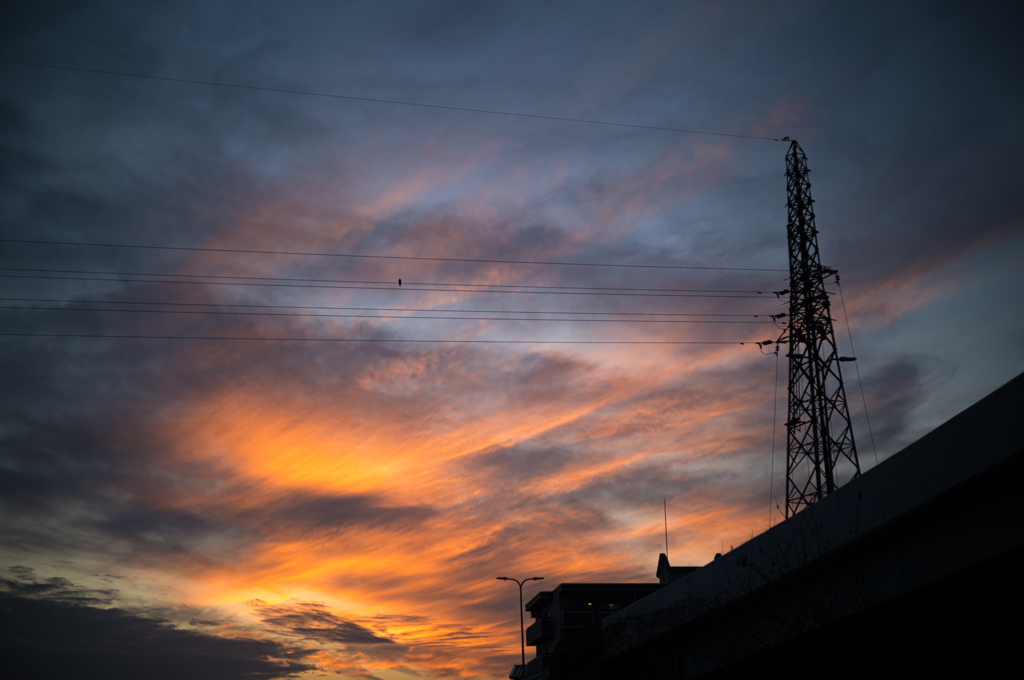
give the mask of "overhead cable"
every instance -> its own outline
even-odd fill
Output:
[[[110,70],[79,67],[16,60],[0,59],[0,63],[41,68],[190,84],[269,92],[345,100],[466,112],[503,116],[546,120],[659,131],[707,135],[767,141],[783,141],[778,138],[692,129],[636,124],[578,118],[446,105],[339,94],[286,88],[279,88],[204,80],[152,75]]]
[[[391,285],[383,286],[335,284],[326,285],[287,283],[267,283],[224,281],[193,281],[158,279],[89,277],[0,274],[0,278],[35,280],[81,281],[92,281],[126,283],[144,283],[186,285],[202,285],[318,289],[379,290],[398,292],[441,292],[471,294],[508,294],[642,297],[743,298],[766,299],[758,294],[703,293],[647,293],[537,290],[486,290],[455,288],[429,288],[425,287],[407,288]]]
[[[785,272],[789,269],[765,268],[693,266],[674,265],[612,263],[545,261],[492,259],[488,258],[464,258],[390,255],[267,250],[228,248],[92,242],[77,242],[31,239],[0,238],[0,242],[13,243],[87,247],[139,249],[173,251],[207,252],[344,258],[448,262],[561,266],[686,270],[729,271]]]
[[[372,307],[278,305],[236,303],[210,303],[125,300],[109,300],[0,297],[0,301],[11,302],[29,302],[87,304],[120,304],[168,306],[253,308],[282,309],[298,309],[344,311],[424,312],[441,313],[544,314],[571,315],[621,316],[744,317],[771,317],[776,315],[705,313],[651,312],[583,311],[555,310],[483,310],[461,309]]]
[[[371,314],[296,313],[280,312],[226,311],[149,309],[130,309],[118,308],[114,309],[59,307],[35,307],[0,305],[0,309],[34,311],[110,312],[115,313],[135,313],[193,315],[217,315],[240,316],[282,317],[381,319],[414,320],[507,321],[545,322],[616,323],[719,324],[772,324],[773,321],[743,320],[679,319],[623,319],[563,318],[497,317],[422,316]]]
[[[237,281],[328,283],[395,286],[395,281],[373,280],[347,280],[280,277],[169,273],[47,269],[0,267],[0,271],[31,272],[35,273],[82,274],[127,277],[153,276],[186,279],[220,279]],[[506,289],[517,288],[547,290],[651,292],[687,292],[763,294],[763,291],[752,289],[685,289],[663,288],[641,288],[598,286],[576,286],[490,283],[482,284],[462,282],[421,282],[404,280],[399,286],[419,287],[428,286],[451,286],[473,288],[487,288]]]
[[[230,336],[179,336],[116,334],[92,334],[22,333],[0,332],[0,337],[23,338],[88,339],[142,339],[165,340],[230,341],[294,342],[368,343],[386,343],[473,344],[555,345],[749,345],[756,344],[751,341],[698,341],[626,340],[492,340],[470,339],[402,339],[380,338],[292,337]]]

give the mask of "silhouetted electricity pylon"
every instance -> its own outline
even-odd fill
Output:
[[[787,426],[787,518],[833,491],[839,486],[841,476],[851,479],[860,475],[860,469],[839,362],[854,360],[838,354],[830,311],[830,303],[825,281],[829,276],[838,281],[838,271],[821,265],[805,153],[794,139],[787,154],[788,234],[790,269],[790,301],[788,335],[789,349],[789,401]]]

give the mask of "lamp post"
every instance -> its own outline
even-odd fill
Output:
[[[522,595],[522,589],[524,584],[529,581],[543,580],[543,577],[532,577],[520,581],[516,579],[507,577],[496,577],[496,580],[512,581],[518,584],[519,590],[519,610],[521,622],[521,650],[522,666],[525,666],[525,639],[524,618],[523,613],[524,611]]]

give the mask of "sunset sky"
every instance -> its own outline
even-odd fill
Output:
[[[525,595],[569,581],[654,581],[666,498],[671,563],[700,565],[768,528],[770,506],[784,505],[786,361],[751,343],[780,336],[768,315],[786,311],[787,266],[785,136],[798,139],[808,156],[823,263],[840,270],[844,305],[832,286],[837,340],[858,366],[843,364],[861,462],[865,471],[1024,370],[1024,179],[1020,24],[1009,3],[729,2],[225,2],[6,3],[0,14],[0,448],[0,582],[8,619],[27,643],[5,647],[71,678],[75,663],[113,661],[109,678],[503,678],[519,657],[517,590],[495,576],[544,576]],[[57,242],[176,247],[169,249],[61,245]]]

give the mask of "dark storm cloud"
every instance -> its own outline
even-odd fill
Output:
[[[228,639],[175,628],[165,622],[142,617],[117,609],[103,609],[42,598],[29,598],[0,593],[0,648],[7,674],[22,680],[61,678],[101,678],[113,680],[134,680],[141,677],[168,680],[191,678],[198,680],[242,680],[291,677],[317,668],[303,661],[309,652],[286,647],[276,642],[238,638]]]
[[[6,570],[9,577],[0,579],[0,651],[3,655],[5,672],[24,680],[66,677],[126,679],[142,677],[165,678],[217,678],[244,679],[289,677],[316,667],[303,662],[309,651],[275,642],[238,638],[228,639],[176,628],[166,620],[109,607],[119,599],[115,590],[85,588],[63,577],[37,578],[31,568],[17,566]]]
[[[6,570],[10,577],[6,578],[0,577],[0,582],[4,595],[13,597],[43,599],[52,602],[67,605],[79,605],[88,606],[113,604],[118,598],[118,591],[114,589],[91,589],[78,585],[63,577],[51,577],[43,579],[36,577],[33,568],[21,566],[14,566]]]
[[[249,604],[265,624],[276,631],[302,638],[329,643],[354,644],[393,644],[392,640],[378,635],[366,627],[340,617],[329,610],[325,604],[313,602],[298,602],[293,604],[269,605],[261,600],[253,600]]]

